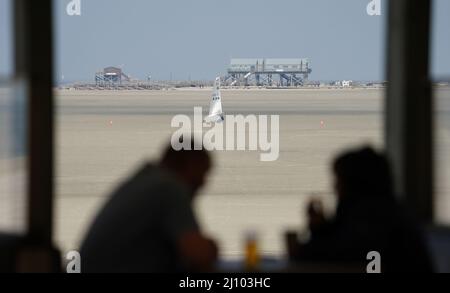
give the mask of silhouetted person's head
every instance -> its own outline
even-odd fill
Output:
[[[199,189],[204,185],[208,171],[211,169],[212,165],[211,159],[208,151],[203,148],[200,150],[194,150],[194,138],[191,141],[191,150],[184,150],[175,151],[170,144],[166,149],[160,162],[160,165],[174,173],[179,179],[187,185],[190,190],[192,196],[194,196]]]
[[[333,165],[333,169],[335,176],[335,187],[339,199],[354,197],[393,197],[393,190],[392,181],[389,164],[385,156],[378,153],[368,146],[364,148],[348,152],[336,158]]]

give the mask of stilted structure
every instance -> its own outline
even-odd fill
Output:
[[[309,60],[307,59],[232,59],[228,71],[228,75],[224,82],[230,86],[247,86],[251,85],[262,86],[277,86],[282,87],[299,86],[303,86],[308,79],[309,75],[312,71]]]
[[[95,80],[96,86],[104,87],[103,86],[109,87],[113,86],[118,86],[122,84],[122,81],[130,81],[130,77],[123,72],[122,69],[115,67],[107,67],[101,72],[97,72],[95,76]]]

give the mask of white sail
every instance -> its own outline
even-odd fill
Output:
[[[209,114],[205,121],[210,122],[220,122],[224,120],[222,105],[220,87],[220,77],[217,77],[215,81],[214,86],[213,93],[211,98]]]

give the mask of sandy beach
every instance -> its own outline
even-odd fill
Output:
[[[195,204],[202,227],[209,234],[218,239],[223,258],[240,257],[245,236],[248,231],[257,231],[263,254],[280,256],[284,253],[283,232],[289,229],[301,229],[305,224],[304,206],[311,197],[321,197],[332,212],[334,201],[329,164],[335,155],[349,147],[369,144],[378,148],[383,148],[383,89],[323,89],[267,90],[252,89],[248,90],[222,90],[225,115],[279,115],[279,159],[273,162],[260,162],[261,151],[214,151],[214,168],[207,184]],[[142,164],[155,159],[177,128],[171,128],[172,117],[181,114],[193,117],[194,107],[203,107],[204,112],[208,111],[211,89],[155,91],[57,91],[56,132],[56,168],[55,241],[63,252],[78,248],[87,228],[112,191],[128,176]],[[450,88],[437,88],[436,166],[438,171],[436,181],[436,208],[437,220],[450,223],[450,183],[447,179],[450,173]],[[1,223],[3,230],[23,226],[24,201],[7,194],[19,194],[23,199],[25,178],[23,174],[23,160],[10,160],[8,153],[11,141],[3,140],[0,146],[1,159],[0,178],[2,209]],[[9,133],[7,94],[3,91],[0,107],[2,122],[0,129],[3,138]],[[249,129],[244,136],[249,137]]]
[[[208,183],[195,205],[203,228],[211,235],[219,240],[222,256],[227,257],[239,257],[242,253],[245,234],[250,230],[258,231],[262,253],[269,255],[282,255],[284,251],[283,232],[288,229],[301,229],[305,224],[304,206],[312,196],[323,198],[328,208],[333,209],[332,179],[329,170],[329,163],[335,155],[348,147],[369,144],[379,148],[383,148],[383,89],[358,89],[336,90],[223,90],[224,113],[231,115],[280,115],[280,158],[274,162],[260,162],[259,157],[260,152],[219,151],[214,153],[215,167]],[[65,250],[76,249],[95,213],[121,181],[144,162],[156,158],[162,148],[176,129],[170,126],[172,116],[180,114],[193,116],[193,108],[200,106],[207,110],[209,103],[210,90],[175,90],[171,91],[137,92],[58,92],[57,169],[56,242]],[[449,172],[450,161],[445,146],[450,146],[449,127],[438,130],[438,155],[441,159],[437,197],[441,200],[436,210],[442,219],[446,218],[450,207],[448,196],[449,187],[444,178]],[[449,110],[448,91],[442,90],[439,97],[443,112],[439,117],[441,125],[450,125],[445,109]]]
[[[195,204],[203,230],[219,240],[222,256],[227,258],[238,257],[242,254],[244,237],[248,231],[257,231],[262,252],[268,255],[282,255],[284,251],[283,232],[289,229],[301,229],[305,224],[304,206],[312,196],[322,198],[329,210],[333,210],[334,200],[329,164],[336,154],[349,147],[369,144],[379,148],[383,148],[383,89],[331,89],[263,90],[253,89],[249,90],[223,90],[222,95],[225,115],[280,115],[280,158],[273,162],[260,162],[261,151],[214,151],[214,168],[209,181]],[[57,91],[56,132],[56,168],[55,241],[63,252],[78,248],[87,228],[112,191],[128,176],[142,164],[155,159],[176,129],[171,127],[171,119],[178,114],[193,116],[194,107],[203,107],[206,113],[209,105],[210,89],[188,90],[148,91]],[[450,183],[446,179],[450,173],[450,118],[450,89],[437,89],[438,106],[437,157],[437,200],[436,210],[439,219],[450,222]],[[17,224],[19,200],[1,199],[11,205],[3,205],[4,218]],[[20,172],[16,174],[3,170],[1,176],[2,188],[11,186],[10,181],[16,181],[16,186],[23,186]]]
[[[222,254],[227,257],[239,256],[243,248],[243,242],[246,231],[253,230],[258,231],[262,251],[266,254],[279,255],[284,251],[282,234],[285,229],[298,229],[304,225],[303,206],[312,195],[321,196],[331,208],[333,204],[332,185],[328,165],[334,154],[349,146],[367,143],[382,148],[382,90],[355,90],[226,90],[222,91],[224,112],[228,115],[280,115],[280,158],[274,162],[260,162],[259,157],[260,152],[219,151],[214,154],[215,167],[209,182],[195,206],[204,229],[219,240]],[[57,241],[64,250],[76,248],[92,218],[114,188],[128,175],[145,161],[154,159],[175,130],[170,124],[173,116],[179,114],[193,116],[193,107],[202,106],[206,112],[209,102],[210,90],[175,90],[171,91],[136,92],[91,92],[63,91],[58,93],[57,140],[57,196],[56,215]]]

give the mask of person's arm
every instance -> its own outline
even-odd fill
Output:
[[[316,232],[317,230],[321,230],[327,223],[322,202],[318,200],[312,200],[309,204],[307,209],[308,221],[308,225],[311,232],[312,233]]]
[[[165,196],[164,221],[164,228],[171,242],[176,250],[180,264],[183,265],[183,269],[189,271],[202,272],[209,271],[213,268],[214,264],[217,259],[218,251],[216,244],[202,234],[191,206],[191,203],[187,195],[180,190],[173,186],[169,187],[166,186]]]
[[[327,245],[331,245],[327,240],[327,236],[329,236],[331,226],[331,222],[326,219],[322,202],[317,200],[311,200],[307,207],[308,227],[310,235],[310,240],[306,243],[299,242],[297,233],[287,233],[286,238],[287,246],[289,258],[295,261],[304,260],[309,258],[316,254],[316,250],[319,251],[323,248],[320,247],[322,243]]]
[[[217,259],[218,253],[217,246],[214,241],[205,237],[198,231],[189,231],[181,234],[178,240],[177,247],[178,245],[178,251],[181,258],[188,270],[192,270],[198,272],[209,272],[214,269],[214,265]]]

